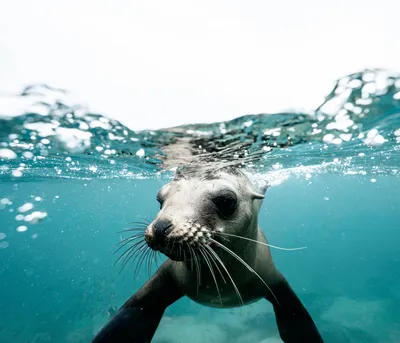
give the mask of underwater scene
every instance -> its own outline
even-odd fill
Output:
[[[117,121],[70,102],[67,92],[47,85],[31,85],[15,97],[25,110],[18,115],[0,112],[0,343],[88,343],[120,308],[150,277],[167,257],[159,253],[131,254],[124,243],[137,222],[150,223],[160,210],[156,197],[158,190],[172,179],[177,169],[193,164],[216,170],[224,165],[240,168],[257,180],[265,180],[269,185],[258,217],[259,225],[271,245],[271,253],[276,266],[288,281],[311,315],[326,343],[400,343],[400,75],[378,69],[362,71],[340,78],[320,106],[312,111],[247,115],[225,122],[186,125],[159,130],[135,131]],[[237,342],[276,343],[281,342],[272,305],[265,299],[242,307],[221,309],[203,306],[184,296],[166,309],[152,341],[157,343],[204,342]]]

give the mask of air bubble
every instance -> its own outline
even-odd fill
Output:
[[[0,242],[0,249],[4,249],[9,247],[9,243],[5,241],[4,242]]]
[[[12,175],[15,177],[20,177],[24,174],[21,172],[22,171],[17,169],[12,171]]]
[[[15,159],[17,158],[17,154],[13,151],[9,149],[0,149],[0,159],[7,159],[5,160]]]
[[[27,203],[18,208],[18,210],[21,214],[22,213],[26,212],[30,210],[34,207],[32,203]]]
[[[28,230],[27,226],[20,226],[15,229],[19,232],[24,232]]]

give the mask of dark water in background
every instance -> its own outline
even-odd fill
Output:
[[[9,118],[5,112],[0,124],[0,342],[87,342],[112,314],[148,277],[146,268],[142,268],[137,281],[133,281],[133,265],[119,274],[113,247],[121,238],[116,232],[129,226],[132,221],[151,218],[157,213],[156,190],[171,177],[170,169],[183,162],[198,161],[210,163],[239,161],[249,170],[272,183],[260,213],[260,224],[272,244],[283,246],[307,246],[307,250],[295,251],[271,250],[277,266],[285,275],[313,316],[327,343],[364,342],[400,343],[400,152],[400,78],[382,71],[366,71],[341,79],[324,104],[312,113],[290,113],[247,116],[225,123],[186,126],[167,130],[135,132],[116,122],[74,106],[58,91],[38,86],[25,90],[21,97],[32,103],[25,115]],[[167,309],[153,342],[278,342],[276,325],[270,304],[264,301],[239,309],[222,310],[206,308],[184,299]]]

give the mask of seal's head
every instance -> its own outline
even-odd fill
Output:
[[[192,249],[198,249],[204,246],[215,247],[223,233],[244,236],[250,238],[255,237],[258,228],[257,219],[260,202],[264,197],[256,191],[246,175],[238,169],[225,169],[213,172],[207,172],[197,171],[189,173],[178,172],[173,181],[162,187],[157,196],[160,206],[160,210],[154,220],[147,228],[145,234],[146,241],[150,248],[160,251],[173,260],[179,260],[190,259]]]

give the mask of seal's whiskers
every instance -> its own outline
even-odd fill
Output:
[[[114,266],[125,256],[128,254],[129,257],[129,255],[138,245],[142,246],[147,243],[143,241],[139,241],[135,243],[122,253],[119,258],[115,261]],[[115,253],[119,251],[121,247],[115,252]]]
[[[133,260],[134,262],[139,255],[139,259],[138,262],[135,267],[134,276],[134,280],[137,280],[138,273],[142,264],[145,259],[146,256],[149,251],[149,248],[146,246],[144,246],[142,250],[141,248],[139,253],[138,251],[137,254],[134,258]],[[128,261],[129,263],[129,260]]]
[[[290,251],[303,250],[308,248],[306,247],[289,248],[285,248],[273,245],[255,240],[245,237],[227,233],[223,232],[214,232],[214,234],[230,236],[245,240],[251,241],[258,244],[263,245],[280,250]]]
[[[198,292],[201,281],[200,262],[199,264],[197,253],[196,255],[196,250],[194,250],[190,245],[188,245],[190,250],[191,249],[193,253],[194,261],[196,269],[197,287],[197,294],[198,296]]]
[[[190,269],[191,270],[193,271],[195,266],[194,265],[194,257],[193,253],[194,254],[193,250],[190,245],[186,242],[181,243],[184,244],[185,244],[189,252],[190,256],[190,263],[191,261],[190,266],[191,266]]]
[[[134,274],[134,280],[137,280],[138,273],[148,251],[147,247],[146,247],[140,251],[139,255],[138,262],[135,267]]]
[[[224,245],[217,241],[211,238],[209,238],[211,242],[215,243],[238,260],[240,262],[250,271],[256,275],[268,289],[274,298],[277,302],[279,305],[279,302],[275,295],[272,291],[270,287],[268,285],[259,275],[256,271],[252,268],[239,256],[231,250]]]
[[[135,224],[138,225],[136,224],[143,225],[145,227],[149,225],[150,223],[150,221],[149,220],[144,218],[143,220],[145,220],[144,222],[140,221],[134,221],[130,223]]]
[[[138,239],[142,239],[143,238],[143,234],[137,234],[122,240],[118,243],[114,245],[114,248],[120,245],[116,251],[113,253],[116,253],[129,243],[134,241]]]
[[[204,252],[205,251],[203,247],[200,244],[199,249],[200,253],[202,254],[203,258],[207,265],[210,271],[214,281],[219,297],[221,305],[222,306],[223,306],[221,294],[219,289],[217,280],[215,275],[214,270],[207,256]]]
[[[115,265],[122,260],[122,266],[120,272],[121,273],[122,271],[129,262],[133,257],[133,262],[138,259],[138,262],[135,267],[134,274],[134,279],[135,281],[140,270],[141,266],[147,264],[147,268],[148,276],[151,277],[152,266],[152,262],[156,257],[156,251],[150,249],[144,239],[144,232],[146,228],[150,223],[146,218],[146,222],[131,222],[137,225],[142,225],[143,227],[137,226],[139,227],[129,228],[116,233],[137,232],[132,235],[124,239],[122,239],[113,247],[118,247],[114,253],[114,254],[124,248],[129,244],[131,244],[119,257],[114,264]]]
[[[144,251],[142,250],[146,250],[147,247],[145,242],[142,242],[139,246],[133,249],[131,248],[126,251],[129,251],[128,256],[127,254],[124,260],[120,272],[121,272],[127,264],[132,258],[132,257],[134,258],[133,260],[134,262],[139,255],[140,257],[140,253]]]
[[[218,271],[225,284],[226,284],[226,280],[221,271],[218,265],[215,260],[215,259],[210,253],[207,249],[204,249],[204,245],[202,245],[202,249],[203,248],[205,253],[206,253],[214,264]]]
[[[150,249],[150,253],[148,259],[148,277],[150,278],[152,274],[152,263],[155,259],[155,251],[151,250]]]
[[[223,269],[224,269],[228,276],[231,281],[239,300],[242,306],[244,305],[244,303],[239,291],[234,281],[226,267],[220,258],[217,254],[210,246],[206,245],[205,246],[205,247],[214,257],[221,265]]]
[[[142,227],[127,228],[116,232],[117,234],[121,233],[130,232],[136,231],[140,231],[144,232],[144,231],[146,228],[146,226],[144,226]]]

